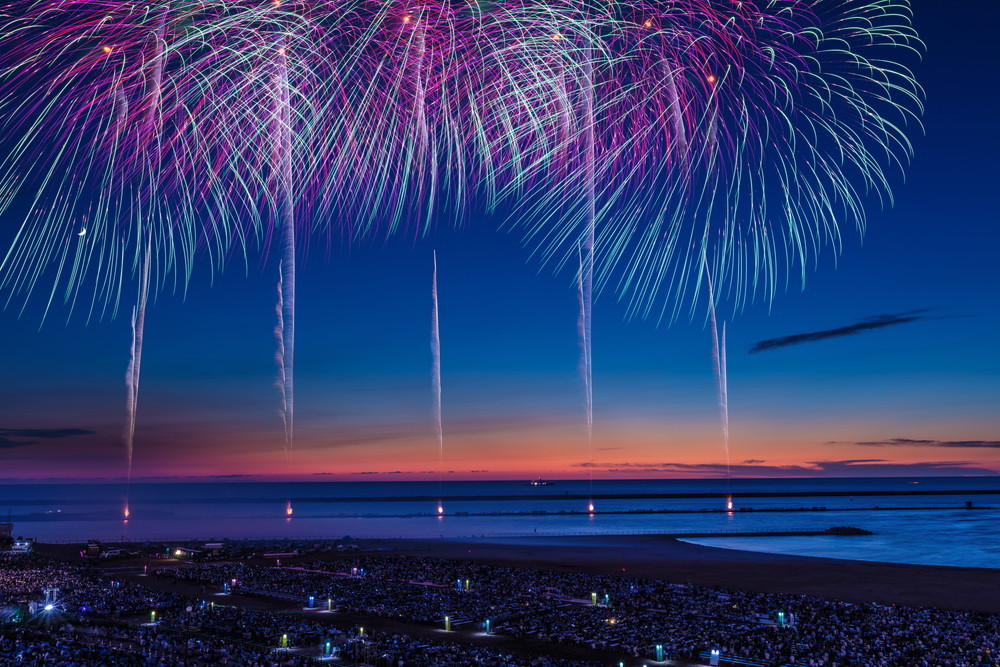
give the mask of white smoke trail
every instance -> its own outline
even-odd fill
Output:
[[[279,179],[276,198],[282,233],[282,259],[280,265],[279,300],[278,304],[280,333],[279,352],[281,356],[280,373],[282,400],[282,413],[285,435],[285,452],[287,457],[294,444],[294,355],[295,333],[295,283],[296,261],[295,210],[293,185],[290,100],[286,49],[282,47],[278,49],[278,68],[276,122],[277,171]]]
[[[294,357],[295,335],[295,283],[296,261],[295,207],[292,154],[292,119],[290,105],[290,89],[286,46],[282,45],[277,50],[277,66],[275,128],[275,169],[278,179],[276,197],[277,214],[281,227],[282,257],[279,268],[280,273],[278,306],[280,370],[282,413],[285,440],[284,447],[286,462],[294,443]],[[285,510],[286,516],[291,517],[293,513],[292,503],[288,499]]]
[[[581,261],[581,330],[586,417],[589,463],[593,464],[593,399],[592,328],[593,284],[596,216],[595,173],[595,136],[593,67],[589,45],[584,52],[583,110],[584,130],[585,227]],[[594,511],[593,494],[593,474],[591,465],[590,470],[590,499],[588,507],[589,511]]]
[[[147,243],[136,306],[133,311],[132,324],[132,342],[129,362],[126,373],[126,425],[124,431],[127,455],[127,482],[124,518],[128,519],[130,515],[129,500],[133,466],[134,438],[143,341],[145,313],[148,293],[151,246]]]
[[[286,456],[290,439],[288,416],[288,407],[286,397],[285,351],[283,339],[284,332],[283,279],[283,263],[279,261],[279,276],[277,284],[277,300],[275,309],[276,321],[274,332],[277,348],[275,356],[275,360],[278,370],[275,385],[279,392],[281,399],[281,416],[285,441]]]
[[[590,495],[593,496],[593,407],[591,381],[590,350],[590,308],[588,304],[586,285],[587,280],[582,248],[578,245],[579,270],[578,275],[578,300],[580,311],[578,322],[578,330],[581,353],[580,370],[584,393],[584,401],[588,448],[588,470],[590,481]],[[591,512],[594,508],[592,496],[587,507]]]
[[[722,329],[721,344],[716,315],[716,307],[713,286],[708,264],[707,257],[704,257],[704,267],[708,289],[710,326],[711,330],[713,367],[716,379],[721,424],[726,460],[727,493],[731,479],[730,442],[729,414],[728,403],[728,385],[726,365],[726,339],[725,322]],[[731,494],[727,500],[728,509],[732,509]]]
[[[438,293],[437,284],[437,264],[436,249],[433,253],[432,291],[431,348],[432,363],[431,376],[433,412],[439,448],[439,501],[437,510],[439,515],[443,514],[443,502],[441,498],[442,492],[443,458],[444,454],[442,408],[441,369]]]

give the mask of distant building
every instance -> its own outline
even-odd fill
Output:
[[[225,550],[225,544],[221,542],[213,542],[209,543],[205,543],[203,546],[203,551],[210,555],[214,556],[221,555]]]
[[[175,547],[172,551],[172,556],[177,559],[182,560],[187,560],[192,561],[201,559],[205,553],[201,550],[185,547]]]

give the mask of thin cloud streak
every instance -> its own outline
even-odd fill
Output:
[[[930,312],[933,308],[926,308],[894,314],[885,314],[863,318],[854,324],[832,329],[790,335],[758,341],[749,349],[748,353],[753,354],[768,350],[811,342],[815,342],[831,338],[855,335],[867,331],[929,319],[922,314]]]
[[[78,428],[57,428],[53,429],[37,428],[0,428],[0,449],[11,449],[36,444],[39,439],[50,440],[68,438],[77,436],[94,435],[96,431]]]
[[[748,477],[813,477],[906,475],[963,474],[996,474],[996,470],[980,467],[979,462],[963,461],[935,461],[908,463],[897,463],[883,459],[852,459],[833,461],[812,461],[799,464],[779,465],[733,464],[727,468],[726,463],[684,463],[674,462],[652,463],[619,462],[615,463],[596,463],[584,462],[573,464],[573,468],[581,468],[610,473],[623,474],[651,473],[702,476],[706,475],[724,476],[729,472],[735,476]]]
[[[922,447],[947,448],[1000,449],[1000,441],[988,440],[948,440],[896,438],[882,440],[845,442],[839,441],[830,441],[825,444],[846,444],[862,446],[885,447]]]

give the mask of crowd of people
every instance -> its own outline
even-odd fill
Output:
[[[38,606],[49,597],[60,612],[86,613],[119,617],[143,613],[177,604],[179,600],[177,596],[128,585],[105,575],[91,565],[60,563],[32,554],[8,554],[0,554],[0,603],[5,605]]]
[[[699,660],[715,648],[723,656],[776,665],[928,665],[980,667],[1000,655],[1000,617],[995,615],[872,604],[854,604],[804,596],[733,591],[620,576],[544,571],[435,558],[404,556],[360,556],[281,567],[243,563],[216,564],[180,570],[176,576],[213,585],[235,580],[243,592],[280,596],[304,606],[311,595],[317,608],[329,603],[342,611],[382,616],[457,630],[482,631],[488,618],[493,633],[620,653],[640,659]]]
[[[242,645],[223,637],[194,637],[170,632],[154,626],[130,625],[111,626],[81,623],[64,625],[44,631],[29,626],[0,634],[0,664],[29,667],[49,667],[55,665],[66,667],[169,667],[177,665],[188,667],[238,666],[243,667],[299,667],[307,662],[292,654],[280,654],[269,648]]]
[[[0,609],[10,612],[0,616],[0,665],[35,667],[58,665],[68,667],[149,667],[235,665],[250,667],[298,667],[338,656],[344,660],[337,664],[374,664],[395,667],[445,667],[473,663],[493,667],[583,667],[584,663],[552,657],[523,656],[486,647],[469,647],[460,642],[416,640],[408,635],[334,626],[287,613],[251,610],[174,593],[164,593],[110,576],[88,564],[66,564],[35,555],[0,555]],[[184,575],[198,570],[179,570]]]
[[[608,664],[607,660],[580,661],[565,656],[587,650],[620,657],[630,666],[663,659],[702,662],[713,648],[726,660],[765,665],[967,667],[995,666],[1000,655],[1000,615],[872,604],[854,604],[805,596],[733,591],[633,577],[550,571],[405,555],[353,556],[281,566],[277,563],[224,562],[150,570],[150,577],[188,582],[195,586],[146,586],[123,580],[89,564],[60,563],[35,555],[0,555],[0,665],[240,665],[270,667],[301,665],[335,655],[350,663],[404,666],[465,664],[545,667]],[[278,599],[284,612],[253,610],[226,604],[232,598],[215,596],[223,590]],[[376,616],[395,620],[414,634],[362,630],[348,619]],[[473,639],[487,633],[504,635],[535,647],[530,653],[503,651]],[[304,607],[340,612],[322,617],[302,613]],[[453,631],[427,640],[429,628]],[[197,590],[200,596],[155,591]]]

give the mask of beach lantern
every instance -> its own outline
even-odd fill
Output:
[[[215,602],[213,601],[211,602],[210,603],[210,610],[212,610],[214,611]]]
[[[656,655],[656,659],[659,663],[663,661],[663,645],[658,643],[655,647]]]
[[[358,568],[356,567],[352,567],[351,574],[352,572],[352,577],[356,577],[358,573]]]
[[[604,603],[606,606],[609,605],[610,601],[609,594],[607,593],[605,593],[604,598]]]
[[[444,619],[445,631],[451,631],[451,623],[450,616],[445,616]]]
[[[327,640],[329,641],[326,641],[325,646],[324,655],[328,657],[332,654],[331,647],[331,641]]]
[[[597,605],[597,593],[592,591],[591,595],[591,599],[592,605]]]
[[[309,596],[308,597],[308,607],[312,609],[315,605],[315,596],[311,595]]]
[[[287,634],[283,634],[281,640],[281,648],[285,648],[286,650],[288,647],[288,636]]]
[[[468,591],[470,587],[470,581],[469,579],[465,579],[464,584],[464,590]]]
[[[490,619],[486,619],[485,624],[485,626],[486,634],[491,634],[491,623]]]
[[[359,626],[359,637],[363,636],[364,634],[364,628],[363,626]]]
[[[332,599],[328,597],[327,602],[327,610],[328,612],[332,612]]]
[[[461,591],[462,589],[462,581],[460,578],[456,580],[456,587],[458,591]]]
[[[785,612],[783,611],[779,611],[777,615],[778,619],[778,622],[781,627],[785,627]]]
[[[712,649],[710,655],[710,660],[709,665],[712,667],[716,667],[719,665],[720,653],[719,649]]]
[[[224,594],[228,594],[229,592],[229,586],[228,582],[224,582],[223,585],[223,590]]]
[[[156,612],[157,611],[153,610],[150,615],[150,621],[153,625],[154,624],[156,623]]]

